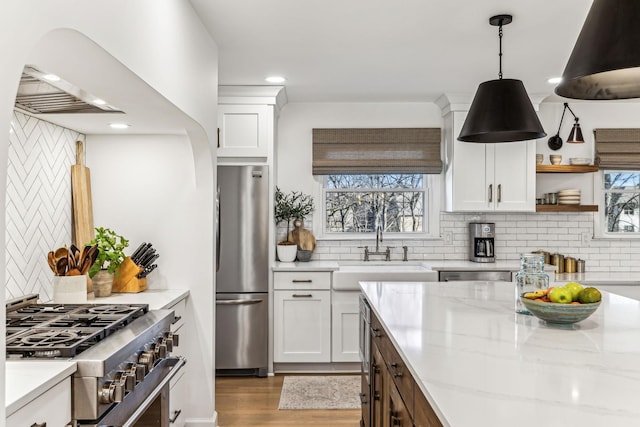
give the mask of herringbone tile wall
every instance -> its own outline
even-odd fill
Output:
[[[75,142],[79,139],[84,140],[84,136],[75,131],[60,127],[39,119],[14,111],[10,132],[10,144],[8,150],[6,212],[6,299],[13,298],[31,293],[39,293],[42,300],[47,301],[53,298],[52,283],[53,274],[47,263],[47,252],[72,242],[72,212],[70,167],[75,161]]]

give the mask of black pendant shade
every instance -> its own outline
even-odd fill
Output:
[[[494,143],[527,140],[541,138],[546,135],[521,80],[512,79],[499,79],[484,82],[480,84],[474,98],[458,139],[465,142]]]
[[[523,84],[519,79],[502,79],[502,27],[512,22],[512,15],[495,15],[488,20],[492,26],[499,26],[499,38],[500,42],[499,59],[499,79],[487,81],[480,84],[475,95],[459,136],[458,140],[466,142],[485,143],[493,143],[529,140],[546,136]]]
[[[555,89],[556,94],[564,97],[576,99],[601,100],[640,98],[640,0],[594,0],[564,71],[562,81]]]

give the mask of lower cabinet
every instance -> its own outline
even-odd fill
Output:
[[[331,361],[331,290],[275,290],[274,295],[274,362],[301,362],[322,363]]]
[[[359,349],[359,321],[360,317],[359,310],[359,291],[332,291],[331,312],[332,323],[331,324],[331,337],[332,349],[331,362],[360,362]]]
[[[71,378],[67,377],[62,381],[57,384],[26,405],[19,409],[7,418],[6,423],[6,427],[50,426],[65,426],[69,424],[71,420]]]
[[[170,427],[184,427],[186,419],[186,408],[188,391],[185,373],[189,367],[188,359],[186,365],[176,375],[170,382],[169,415]],[[185,316],[186,312],[186,299],[182,299],[172,306],[168,307],[168,309],[174,310],[175,321],[171,326],[171,332],[178,335],[179,339],[179,345],[173,348],[172,355],[177,356],[185,356],[186,340]]]
[[[399,355],[374,313],[371,312],[371,371],[369,387],[370,401],[370,413],[368,417],[364,416],[361,424],[365,427],[443,427],[441,423]],[[367,387],[367,383],[363,381],[363,387]]]

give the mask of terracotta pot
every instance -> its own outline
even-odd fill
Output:
[[[114,274],[110,273],[106,270],[100,270],[92,279],[93,289],[95,297],[106,297],[111,295],[114,276]]]

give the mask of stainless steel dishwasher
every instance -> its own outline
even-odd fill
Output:
[[[438,271],[439,282],[458,281],[503,281],[512,282],[512,271],[471,271],[461,270],[459,271]]]

